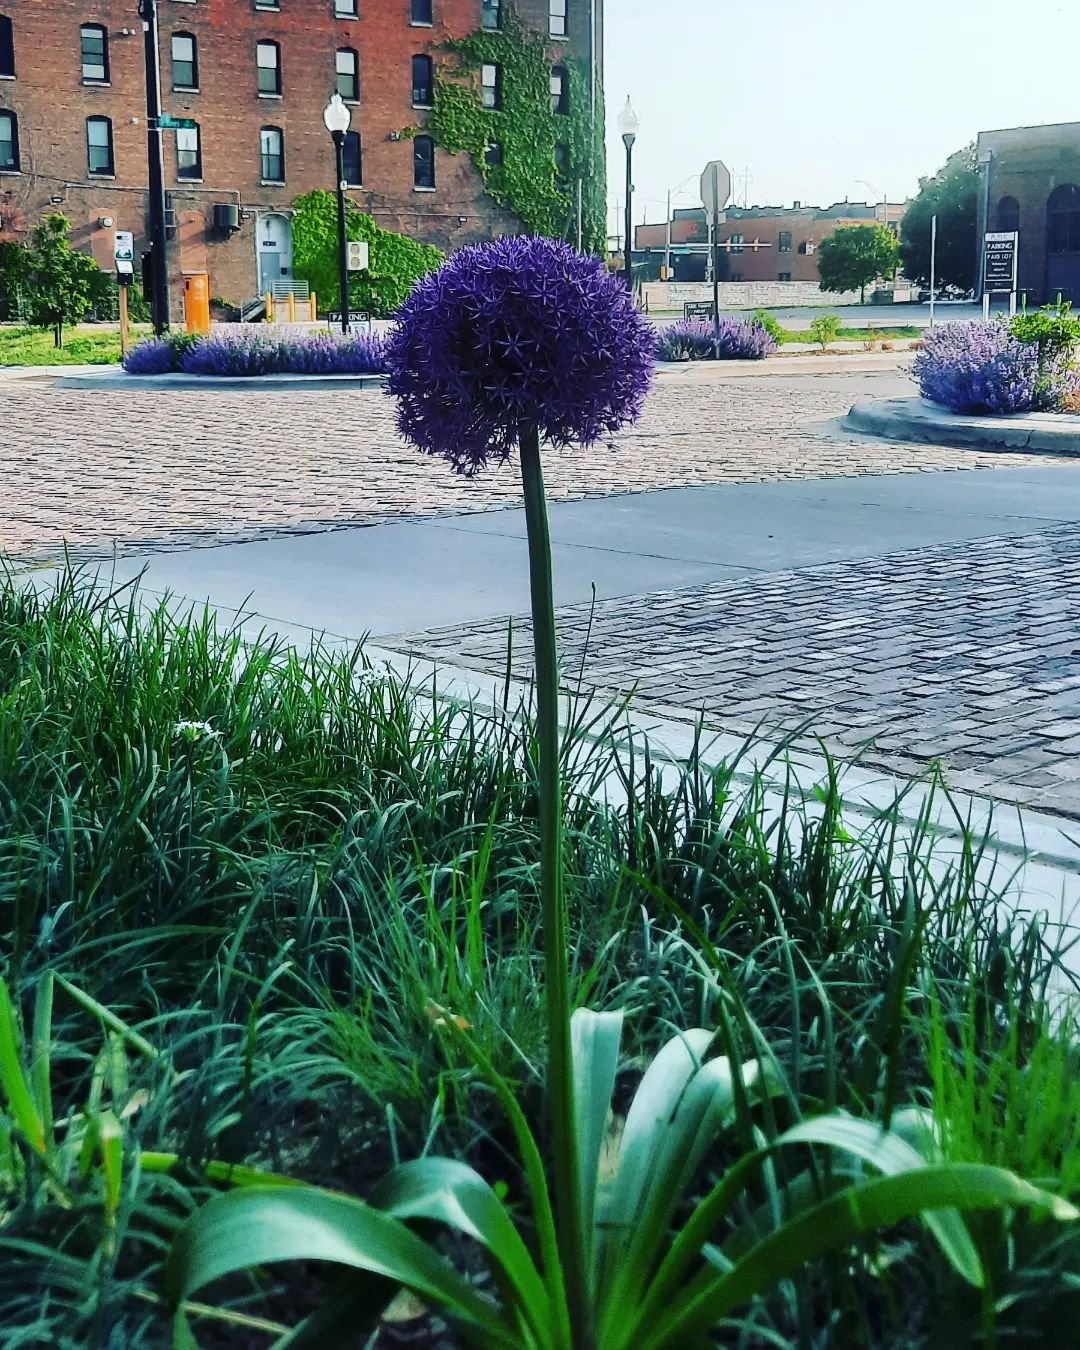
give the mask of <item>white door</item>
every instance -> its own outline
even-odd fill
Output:
[[[274,282],[291,278],[292,258],[291,224],[285,216],[278,214],[267,214],[259,218],[256,236],[258,259],[259,291],[261,295],[271,290]]]

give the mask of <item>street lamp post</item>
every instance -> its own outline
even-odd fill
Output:
[[[624,264],[625,279],[628,290],[633,291],[632,258],[632,197],[633,193],[632,172],[632,153],[640,123],[640,119],[633,108],[629,96],[618,120],[618,126],[626,151],[626,186]]]
[[[335,92],[324,111],[323,117],[324,123],[334,142],[335,151],[339,256],[339,277],[342,333],[347,334],[349,330],[349,281],[347,245],[344,150],[345,139],[351,123],[351,113],[339,93]]]
[[[158,29],[157,0],[139,0],[139,10],[144,36],[148,157],[148,203],[151,268],[151,309],[154,331],[158,336],[168,330],[170,319],[162,132],[160,125],[161,108],[160,61]]]

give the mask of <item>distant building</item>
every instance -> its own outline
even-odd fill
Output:
[[[979,240],[986,231],[1019,232],[1018,288],[1031,304],[1050,303],[1059,295],[1080,306],[1080,123],[1067,123],[980,132],[976,148],[982,187],[979,199]]]
[[[844,226],[886,223],[898,234],[905,210],[905,203],[873,204],[842,202],[823,209],[795,203],[792,207],[728,207],[719,234],[721,280],[737,282],[817,282],[819,278],[816,254],[821,242]],[[671,224],[671,263],[674,281],[703,281],[707,275],[709,225],[703,208],[675,209]],[[667,250],[667,225],[662,223],[638,226],[635,232],[635,261],[645,279],[659,279]]]

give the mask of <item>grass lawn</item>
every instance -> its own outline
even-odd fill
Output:
[[[41,598],[0,577],[0,966],[12,1003],[0,999],[0,1346],[159,1348],[172,1343],[161,1269],[177,1226],[243,1163],[364,1196],[395,1162],[437,1152],[469,1161],[524,1216],[521,1169],[501,1105],[445,1020],[461,1018],[536,1126],[543,1121],[544,1044],[538,923],[535,746],[530,710],[457,708],[369,666],[362,650],[301,656],[265,641],[248,649],[204,615],[180,623],[166,607],[144,613],[130,592],[94,597],[68,578]],[[674,782],[661,780],[648,756],[616,753],[617,711],[578,703],[564,741],[566,881],[574,998],[627,1016],[609,1132],[616,1139],[643,1062],[679,1028],[724,1028],[725,1046],[762,1062],[776,1091],[717,1126],[700,1183],[710,1188],[745,1146],[833,1106],[873,1122],[913,1104],[932,1109],[945,1158],[1001,1164],[1075,1198],[1080,1191],[1080,1060],[1058,936],[1038,919],[1005,907],[979,867],[982,846],[937,858],[929,829],[906,835],[890,809],[859,839],[847,830],[839,784],[826,779],[812,800],[767,798],[761,781],[691,760]],[[886,1349],[1002,1343],[1056,1344],[1077,1310],[1080,1228],[1014,1215],[972,1221],[993,1285],[986,1297],[960,1280],[922,1226],[905,1223],[741,1302],[708,1343]],[[209,1285],[190,1318],[199,1346],[268,1348],[325,1299],[331,1286],[314,1266],[283,1263]],[[760,1232],[859,1164],[801,1147],[765,1169],[737,1217]],[[378,1312],[394,1294],[391,1282],[370,1291],[375,1315],[322,1338],[324,1347],[462,1344],[414,1303],[411,1327],[380,1328]],[[442,1252],[494,1299],[472,1242],[447,1235]],[[717,1263],[727,1261],[728,1218],[708,1235]]]
[[[890,341],[900,339],[916,339],[923,336],[925,331],[915,326],[905,326],[891,328],[844,327],[840,329],[837,340],[850,341]],[[809,330],[782,328],[782,343],[787,344],[816,344],[817,340]]]
[[[118,330],[97,325],[80,325],[65,331],[63,348],[56,349],[51,332],[32,328],[0,326],[0,366],[41,366],[65,364],[114,364],[120,361],[120,343]],[[141,335],[150,329],[145,325],[133,325],[133,330]]]

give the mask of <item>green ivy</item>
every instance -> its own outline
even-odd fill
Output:
[[[445,257],[440,250],[382,228],[347,199],[346,230],[348,239],[368,242],[370,271],[350,274],[349,307],[384,316],[393,314],[406,298],[418,279],[439,266]],[[330,191],[316,190],[298,198],[293,205],[293,268],[296,278],[307,281],[316,294],[320,310],[341,309],[336,196]]]
[[[593,128],[587,65],[552,47],[542,35],[524,25],[510,5],[504,7],[501,32],[481,30],[445,45],[456,60],[436,66],[434,108],[427,130],[448,153],[468,152],[480,173],[488,196],[513,213],[531,233],[576,240],[576,183],[582,179],[583,211],[582,243],[585,251],[602,254],[605,242],[606,202],[602,114]],[[480,95],[480,67],[487,63],[498,65],[501,76],[501,108],[484,109]],[[551,111],[550,80],[553,65],[562,65],[567,71],[568,114]],[[555,158],[557,145],[565,146],[565,181],[559,182]],[[489,164],[486,151],[492,143],[502,147],[502,163]],[[603,108],[600,88],[596,88],[597,108]]]

